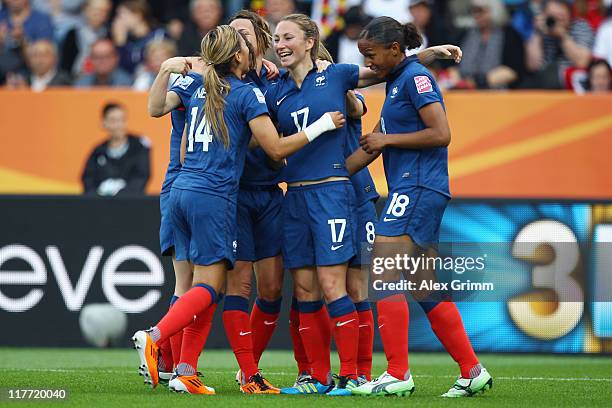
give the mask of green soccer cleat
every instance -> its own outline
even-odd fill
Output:
[[[491,376],[485,368],[482,368],[480,374],[474,378],[465,378],[459,377],[453,386],[449,391],[442,395],[442,397],[452,398],[471,397],[478,393],[483,393],[487,390],[492,388],[493,384],[493,380]]]
[[[366,383],[351,390],[352,394],[364,396],[384,396],[388,395],[405,396],[409,396],[414,392],[415,388],[412,375],[406,380],[400,380],[392,376],[385,371],[381,376],[374,380]]]
[[[336,381],[336,385],[332,390],[327,393],[328,396],[351,396],[352,394],[351,390],[359,386],[358,380],[352,379],[348,377],[342,376],[338,376],[334,375]]]

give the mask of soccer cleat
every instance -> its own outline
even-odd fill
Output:
[[[240,386],[241,391],[246,394],[280,394],[280,389],[273,386],[260,374],[262,373],[256,373],[249,378],[248,382],[244,385]]]
[[[306,379],[301,383],[296,386],[283,388],[280,391],[281,394],[295,395],[318,394],[326,394],[334,388],[334,382],[328,385],[324,385],[319,382],[315,379],[311,377],[310,379]]]
[[[483,393],[487,390],[492,388],[493,384],[493,380],[491,376],[485,368],[481,368],[480,374],[474,378],[465,378],[459,377],[453,386],[449,391],[442,395],[442,397],[452,398],[465,397],[471,397],[478,393]]]
[[[132,341],[136,350],[137,350],[140,361],[140,366],[139,371],[142,370],[142,374],[145,378],[144,382],[154,388],[156,387],[159,381],[159,376],[157,364],[158,354],[158,348],[147,331],[141,331],[136,332],[132,338]]]
[[[245,393],[244,392],[242,389],[242,386],[244,386],[248,383],[247,382],[246,378],[243,372],[239,369],[236,374],[235,379],[236,383],[239,385],[241,392]]]
[[[203,384],[197,375],[182,376],[175,374],[169,382],[168,387],[171,391],[179,393],[199,394],[204,395],[215,395],[215,389],[207,386]]]
[[[414,392],[415,388],[412,375],[406,380],[400,380],[392,376],[385,371],[381,376],[374,380],[357,387],[351,389],[352,394],[366,396],[383,396],[388,395],[405,396],[409,396]]]
[[[299,373],[294,383],[293,387],[297,387],[299,385],[307,382],[311,380],[312,380],[312,378],[310,374],[306,372],[303,372]]]
[[[359,375],[357,379],[358,385],[360,386],[368,382],[368,381],[365,375]]]
[[[166,372],[160,372],[158,373],[159,379],[159,384],[160,384],[167,387],[173,375],[173,374],[171,371],[170,373]]]
[[[348,377],[342,376],[334,376],[337,380],[336,386],[332,390],[327,393],[327,395],[332,396],[351,396],[352,394],[351,390],[359,386],[358,380],[352,379]]]
[[[159,371],[158,374],[159,380],[159,384],[160,384],[167,387],[169,382],[174,374],[171,372],[165,372]],[[144,373],[146,369],[146,365],[140,365],[138,371],[139,376],[144,376]]]

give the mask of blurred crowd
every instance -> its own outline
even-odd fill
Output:
[[[448,63],[438,65],[433,69],[444,89],[569,89],[579,92],[609,92],[612,88],[612,0],[300,0],[1,0],[0,5],[0,84],[10,88],[30,88],[37,92],[53,86],[93,87],[98,86],[132,87],[137,90],[148,90],[163,61],[172,56],[197,54],[202,36],[243,8],[250,8],[264,15],[273,30],[280,18],[294,12],[305,12],[318,22],[325,42],[337,62],[364,63],[356,45],[360,31],[371,18],[381,15],[389,15],[403,22],[413,22],[421,31],[425,40],[423,47],[451,43],[460,45],[464,52],[463,62],[458,66]],[[276,61],[271,51],[266,58]]]

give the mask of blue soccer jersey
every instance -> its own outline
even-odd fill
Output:
[[[268,164],[269,158],[260,146],[256,148],[247,150],[246,160],[240,183],[246,185],[259,186],[276,185],[279,181],[280,169],[273,169]],[[271,84],[276,83],[278,79],[269,80],[266,77],[269,71],[263,66],[259,76],[253,71],[249,72],[245,78],[245,82],[249,82],[260,89],[264,96]]]
[[[238,182],[243,170],[246,152],[251,133],[248,122],[257,117],[268,113],[265,102],[265,98],[259,89],[249,84],[244,83],[232,75],[225,77],[230,85],[231,89],[225,100],[224,117],[230,140],[229,147],[226,148],[219,135],[213,135],[203,111],[206,95],[203,85],[197,89],[190,99],[187,112],[187,145],[185,162],[178,177],[173,184],[173,188],[201,192],[224,197],[236,201]]]
[[[359,74],[359,67],[351,64],[332,64],[323,73],[317,73],[316,68],[307,74],[299,89],[288,72],[283,73],[276,84],[270,86],[266,95],[266,99],[271,116],[277,122],[281,133],[288,136],[297,133],[318,119],[326,112],[339,111],[346,115],[346,105],[345,96],[347,91],[357,86]],[[287,158],[287,166],[283,169],[281,177],[286,182],[309,180],[319,180],[334,176],[348,176],[345,164],[345,155],[348,129],[344,125],[342,128],[327,132]]]
[[[175,92],[179,97],[182,104],[171,112],[171,120],[172,126],[170,142],[170,159],[164,181],[162,186],[161,193],[166,193],[170,191],[172,184],[179,173],[181,168],[180,157],[180,145],[185,123],[186,108],[192,95],[198,87],[202,86],[202,75],[191,72],[186,76],[177,78],[169,90]]]
[[[427,128],[419,115],[419,110],[429,104],[439,102],[444,107],[444,103],[441,92],[431,73],[413,56],[407,58],[398,65],[387,79],[386,90],[386,96],[381,113],[381,131],[386,134],[413,133]],[[383,150],[383,161],[389,192],[399,186],[420,186],[440,193],[450,197],[448,175],[448,153],[446,147],[441,147],[426,149],[409,149],[388,147]]]
[[[355,191],[357,206],[372,200],[377,200],[379,196],[376,190],[375,185],[368,168],[366,167],[353,175],[350,179]],[[361,118],[357,119],[347,118],[346,124],[348,132],[348,137],[346,145],[346,157],[347,157],[360,148],[359,140],[362,135],[362,123]],[[359,100],[363,103],[364,111],[366,110],[365,99],[362,94],[357,92],[356,95]]]

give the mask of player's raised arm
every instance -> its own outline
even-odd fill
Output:
[[[462,52],[461,48],[455,45],[446,45],[435,46],[424,49],[416,54],[416,55],[420,63],[426,66],[428,66],[438,59],[451,59],[460,64],[462,57]],[[366,66],[359,69],[359,78],[358,87],[361,88],[370,86],[384,82],[384,78],[381,77],[380,74],[375,67]],[[367,51],[363,49],[362,53]]]
[[[174,73],[185,75],[191,68],[191,63],[186,57],[173,57],[163,62],[157,75],[150,89],[148,96],[148,112],[153,117],[161,117],[178,107],[181,103],[180,97],[175,92],[167,91],[168,87],[168,82],[171,74]]]
[[[276,129],[268,115],[261,115],[249,121],[249,126],[254,137],[269,157],[273,160],[278,161],[295,152],[318,137],[325,132],[334,130],[343,126],[345,122],[344,114],[337,112],[327,112],[317,120],[298,133],[285,137],[279,138]]]

